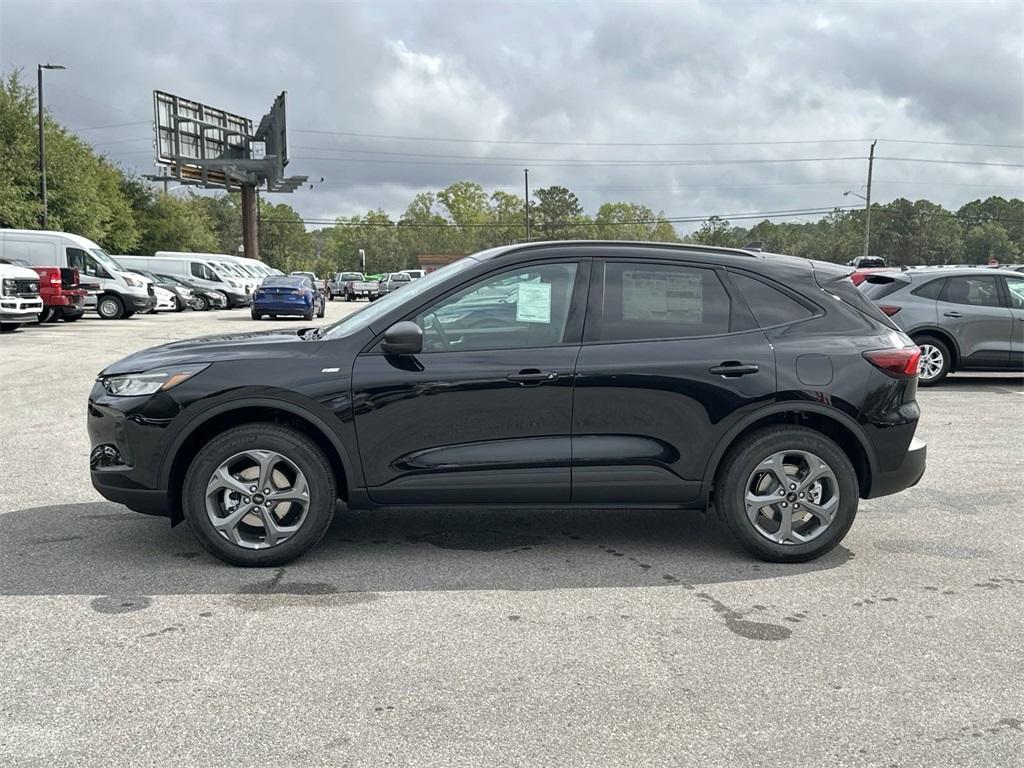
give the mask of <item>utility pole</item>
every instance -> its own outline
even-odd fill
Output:
[[[524,199],[525,207],[525,218],[526,240],[530,241],[530,229],[529,186],[529,170],[527,167],[524,171],[524,177],[525,195]]]
[[[43,69],[58,70],[66,69],[63,65],[39,64],[37,68],[38,125],[39,164],[40,178],[40,191],[42,207],[41,225],[44,230],[48,228],[48,212],[45,153],[44,119],[43,96]]]
[[[258,232],[258,211],[256,185],[252,183],[242,183],[241,188],[241,205],[243,246],[245,258],[259,259]]]
[[[864,247],[863,256],[869,256],[871,198],[873,163],[875,147],[877,140],[874,140],[870,147],[866,197],[865,214],[865,228]]]

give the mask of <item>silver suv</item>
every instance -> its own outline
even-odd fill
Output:
[[[873,301],[920,345],[922,352],[918,382],[923,386],[936,385],[952,371],[1001,371],[1024,372],[1024,273],[986,268],[924,268],[900,272],[879,272],[869,275],[860,286],[864,295]]]

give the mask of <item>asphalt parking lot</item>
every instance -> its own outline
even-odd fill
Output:
[[[205,554],[186,530],[105,502],[89,485],[85,402],[96,372],[129,352],[180,337],[278,327],[237,310],[31,327],[0,338],[0,465],[0,765],[465,766],[1019,766],[1024,764],[1024,443],[1024,381],[1014,376],[952,376],[943,387],[920,392],[923,417],[919,432],[929,443],[929,469],[920,485],[899,495],[867,502],[843,545],[818,562],[795,566],[761,564],[739,551],[717,525],[691,513],[553,510],[513,513],[488,510],[342,514],[314,553],[285,569],[231,569]],[[364,304],[327,305],[327,322]]]

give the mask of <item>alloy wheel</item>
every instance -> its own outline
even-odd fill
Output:
[[[813,453],[801,450],[789,450],[775,453],[760,462],[750,474],[744,489],[744,499],[747,517],[756,532],[773,543],[790,545],[804,544],[817,538],[829,528],[838,509],[840,497],[837,477],[827,463]]]
[[[205,498],[207,515],[215,530],[230,542],[249,549],[266,549],[280,545],[297,533],[305,521],[310,507],[309,487],[305,476],[294,462],[282,454],[267,450],[249,450],[236,454],[221,463],[208,482]]]
[[[944,358],[942,350],[931,344],[925,343],[920,346],[921,355],[919,365],[919,378],[924,381],[929,381],[940,374],[944,365]]]

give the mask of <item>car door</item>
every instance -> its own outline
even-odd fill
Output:
[[[949,276],[940,294],[937,307],[939,324],[952,333],[958,345],[960,358],[960,366],[965,368],[1006,367],[1010,360],[1011,332],[1013,321],[1010,310],[1003,304],[996,275],[971,274]]]
[[[1010,370],[1020,371],[1024,369],[1024,275],[1019,277],[1007,276],[1003,278],[1007,291],[1006,295],[1012,319],[1010,360]]]
[[[684,502],[697,498],[710,452],[727,429],[754,408],[774,400],[776,383],[774,355],[763,331],[756,328],[744,305],[733,297],[723,270],[680,261],[638,260],[595,261],[583,344],[577,364],[573,411],[573,501],[593,503],[638,502]]]
[[[353,371],[354,421],[368,495],[376,502],[429,504],[440,503],[566,502],[570,495],[570,430],[574,369],[580,346],[589,261],[573,259],[507,267],[458,289],[414,312],[409,318],[424,330],[424,351],[416,356],[385,355],[376,342],[357,356]]]

